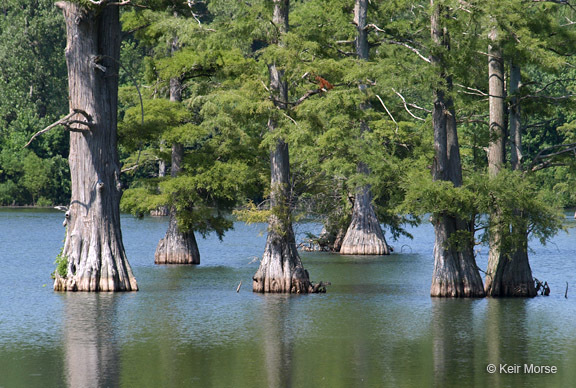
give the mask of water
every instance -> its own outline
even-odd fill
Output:
[[[354,257],[317,253],[302,253],[303,262],[314,280],[332,281],[327,294],[299,296],[261,295],[251,293],[251,278],[259,264],[253,260],[264,251],[265,226],[240,224],[220,242],[213,236],[198,241],[202,257],[201,266],[154,266],[154,248],[167,227],[167,219],[122,217],[125,247],[141,291],[119,294],[53,293],[50,276],[64,236],[63,213],[52,211],[0,209],[0,387],[441,387],[484,386],[507,387],[567,387],[576,382],[576,252],[575,228],[559,235],[547,246],[534,245],[531,260],[534,276],[551,284],[552,296],[529,299],[444,300],[428,297],[432,265],[433,230],[428,223],[412,230],[416,239],[393,242],[396,252],[390,257]],[[558,372],[549,374],[525,373],[524,364],[555,366]],[[318,224],[299,225],[298,232],[318,231]],[[486,268],[486,248],[479,253],[479,266]],[[505,364],[519,373],[503,373],[498,369]],[[487,373],[487,364],[497,365],[495,374]],[[563,297],[569,281],[568,298]],[[242,280],[240,293],[235,291]]]

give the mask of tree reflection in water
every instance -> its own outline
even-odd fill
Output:
[[[66,356],[65,360],[66,370],[67,386],[71,388],[84,387],[119,387],[120,365],[120,360],[115,333],[115,321],[117,297],[112,294],[104,294],[66,293],[63,297],[65,304],[65,331],[64,335]]]

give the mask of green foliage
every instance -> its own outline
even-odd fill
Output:
[[[477,199],[479,213],[486,214],[497,212],[498,216],[491,218],[492,225],[488,224],[486,230],[488,234],[497,227],[493,224],[506,225],[506,230],[510,230],[510,241],[504,241],[504,245],[513,246],[518,238],[514,233],[528,233],[531,237],[536,238],[543,244],[559,231],[563,229],[563,213],[552,203],[544,201],[544,196],[531,178],[514,171],[503,170],[495,179],[485,180],[478,186]]]
[[[234,209],[232,214],[239,220],[244,222],[248,224],[259,223],[267,223],[272,213],[270,209],[264,209],[253,202],[250,201],[240,208]]]
[[[432,181],[429,175],[418,172],[414,173],[403,186],[406,194],[404,203],[398,208],[399,211],[416,215],[449,216],[468,221],[475,220],[475,229],[482,232],[476,239],[487,244],[491,232],[495,230],[508,230],[503,236],[502,246],[509,251],[520,241],[523,234],[527,233],[532,238],[536,238],[543,244],[563,228],[563,215],[556,202],[547,201],[547,194],[538,187],[535,177],[516,171],[503,170],[495,178],[489,179],[483,174],[471,174],[462,187],[455,187],[448,181]],[[456,244],[461,240],[468,240],[475,237],[465,233],[465,235],[454,237],[452,243]],[[498,217],[486,217],[496,213]]]
[[[67,276],[68,258],[63,254],[64,248],[64,246],[62,246],[60,251],[56,258],[55,262],[53,263],[57,266],[56,267],[53,273],[52,271],[51,278],[55,279],[57,274],[60,278],[66,278]]]
[[[68,168],[66,161],[67,153],[67,135],[61,131],[55,130],[35,140],[30,147],[31,151],[21,149],[32,135],[56,120],[67,112],[67,92],[65,59],[63,54],[65,43],[64,25],[60,11],[53,6],[53,1],[45,0],[24,1],[15,0],[3,3],[0,19],[0,82],[4,85],[0,89],[0,205],[19,205],[32,204],[42,197],[42,204],[66,203],[69,199]]]
[[[124,167],[136,167],[121,176],[127,189],[122,200],[122,209],[141,216],[164,205],[176,208],[181,229],[221,235],[232,226],[229,211],[245,203],[234,215],[248,222],[265,222],[272,213],[259,206],[269,194],[269,154],[280,137],[290,145],[291,179],[289,190],[295,219],[311,215],[333,230],[347,228],[357,188],[370,184],[378,217],[397,238],[406,226],[431,213],[475,221],[484,241],[494,227],[486,216],[500,208],[498,220],[513,233],[527,227],[533,237],[544,241],[559,229],[556,207],[576,205],[573,153],[554,154],[563,143],[576,143],[574,45],[576,29],[569,21],[576,17],[570,7],[548,1],[527,5],[522,0],[460,2],[443,0],[451,16],[443,21],[450,32],[450,50],[431,43],[429,1],[368,2],[370,58],[360,61],[355,53],[356,28],[352,22],[354,2],[347,0],[311,0],[291,2],[290,31],[282,36],[271,22],[273,2],[214,0],[190,4],[174,0],[143,0],[135,2],[146,7],[122,7],[122,20],[125,33],[121,54],[119,127],[120,156]],[[60,13],[49,0],[12,0],[3,2],[0,27],[0,205],[67,203],[70,193],[67,161],[68,135],[57,128],[35,140],[29,149],[21,149],[31,135],[64,115],[68,111],[64,43],[64,25]],[[507,101],[521,99],[525,174],[505,172],[495,179],[487,179],[485,149],[488,145],[486,53],[489,30],[495,29],[508,72],[512,61],[522,69],[523,84]],[[433,90],[441,90],[454,100],[465,181],[462,187],[432,181],[429,170],[434,154],[430,112]],[[270,97],[268,66],[272,62],[282,71],[290,91],[286,109],[277,109]],[[185,150],[179,177],[161,176],[160,165],[170,170],[172,144],[181,144]],[[424,59],[441,54],[455,90],[449,90],[445,79]],[[182,85],[182,102],[168,101],[171,78]],[[327,79],[335,88],[298,100],[318,88],[317,76]],[[450,242],[457,245],[475,237],[463,232]],[[135,83],[139,85],[144,107],[144,122]],[[271,118],[279,125],[272,134],[266,128]],[[550,157],[533,160],[546,148]],[[368,168],[369,175],[358,169],[359,161]],[[528,170],[536,166],[550,167],[533,173]],[[89,1],[77,0],[92,8]]]

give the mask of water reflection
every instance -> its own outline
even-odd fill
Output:
[[[476,364],[477,353],[475,337],[473,336],[475,323],[475,305],[479,302],[475,300],[449,299],[432,298],[432,338],[433,344],[432,351],[433,355],[434,385],[439,387],[460,386],[462,381],[475,381],[475,370],[473,366]]]
[[[429,223],[412,230],[416,240],[397,243],[410,245],[412,253],[380,258],[361,259],[325,254],[303,254],[306,266],[315,278],[332,281],[328,294],[309,296],[256,295],[244,286],[239,294],[235,291],[240,279],[247,285],[257,268],[250,257],[263,251],[264,239],[252,228],[238,223],[222,243],[214,236],[198,241],[205,261],[200,267],[154,266],[153,255],[157,240],[165,234],[165,222],[150,218],[123,217],[124,238],[128,255],[143,290],[129,294],[59,294],[42,285],[48,282],[54,259],[62,244],[61,214],[0,210],[0,235],[2,242],[0,273],[8,275],[0,288],[0,387],[269,387],[458,387],[462,386],[527,387],[570,387],[576,379],[576,286],[573,281],[576,268],[574,231],[555,237],[554,243],[545,247],[537,246],[531,259],[536,276],[552,285],[552,296],[526,300],[514,299],[454,300],[429,298],[433,231]],[[488,363],[556,365],[559,373],[552,375],[487,373]],[[571,281],[567,300],[564,296],[565,281]],[[478,263],[485,268],[487,257]]]
[[[84,387],[110,387],[119,386],[120,364],[119,353],[115,336],[115,331],[117,296],[110,294],[77,294],[69,293],[63,295],[65,310],[66,323],[64,337],[66,354],[65,358],[67,386],[71,388]]]
[[[496,366],[496,372],[489,375],[489,379],[494,386],[512,385],[521,385],[525,382],[524,365],[530,362],[528,344],[526,300],[513,298],[495,299],[488,299],[485,322],[488,363]],[[501,365],[506,366],[506,370],[510,370],[514,373],[503,373],[499,370]]]
[[[264,350],[268,387],[292,387],[292,367],[294,344],[293,337],[290,332],[288,325],[291,321],[290,317],[291,305],[293,296],[285,295],[264,295],[263,309],[265,317],[262,327],[264,338]]]

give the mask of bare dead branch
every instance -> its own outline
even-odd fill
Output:
[[[455,84],[455,86],[457,86],[461,88],[467,90],[462,92],[465,94],[474,95],[485,97],[487,97],[490,96],[486,93],[478,89],[469,87],[459,84]]]
[[[295,107],[299,105],[307,99],[314,95],[322,93],[324,91],[321,89],[313,89],[315,90],[311,90],[307,91],[304,95],[294,102],[290,103],[288,103],[294,107]]]
[[[119,172],[124,173],[137,169],[139,166],[139,164],[136,164],[132,166],[121,170],[121,171]]]
[[[367,24],[364,29],[364,30],[373,29],[376,31],[381,32],[385,32],[385,31],[377,26],[378,25],[372,24]]]
[[[568,153],[576,153],[576,143],[570,143],[568,144],[562,144],[548,147],[540,151],[533,160],[529,166],[528,170],[534,172],[548,167],[565,165],[565,163],[561,163],[551,160],[555,157]]]
[[[335,43],[338,44],[346,45],[347,44],[353,44],[356,42],[353,40],[340,40],[335,42]]]
[[[85,125],[89,128],[93,128],[92,117],[84,111],[79,109],[75,109],[67,115],[61,119],[52,124],[45,128],[35,133],[26,144],[24,148],[28,147],[34,139],[38,136],[47,132],[56,127],[61,125],[65,127],[69,130],[76,131],[83,131],[79,128],[70,128],[70,125],[75,124]],[[78,114],[83,115],[86,121],[80,120],[71,120],[71,118]]]
[[[408,107],[406,100],[402,95],[393,88],[392,89],[395,93],[397,95],[402,99],[405,110],[414,118],[421,121],[425,121],[425,119],[417,116],[412,113]],[[423,109],[422,107],[421,109]]]
[[[270,92],[270,91],[266,84],[261,80],[261,82],[266,91]]]
[[[294,125],[298,125],[298,123],[290,116],[284,112],[282,110],[282,114],[286,117],[293,122]]]
[[[431,60],[422,54],[419,50],[412,46],[404,42],[397,41],[393,40],[385,40],[383,41],[390,44],[399,45],[407,48],[413,52],[421,59],[428,63],[431,63]]]
[[[396,126],[396,130],[398,131],[399,129],[399,125],[392,115],[390,111],[388,109],[379,95],[376,95],[376,96],[393,122],[394,122]]]
[[[556,101],[561,100],[569,99],[575,97],[576,97],[576,94],[567,94],[569,95],[557,96],[552,96],[532,95],[526,95],[521,97],[521,100],[530,99],[544,99]]]

